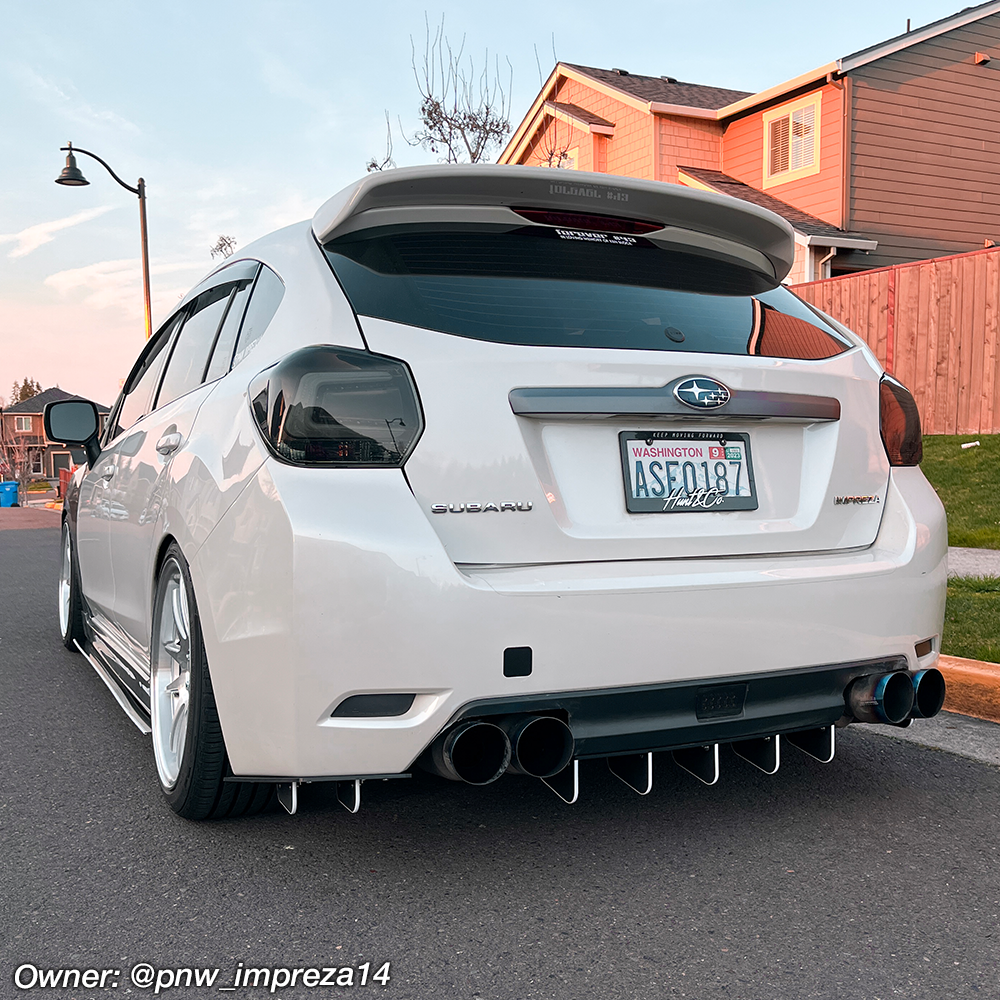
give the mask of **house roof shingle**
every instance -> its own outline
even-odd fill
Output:
[[[51,387],[28,399],[7,407],[4,412],[18,414],[43,414],[46,405],[51,402],[74,399],[84,399],[84,397],[69,393],[57,387]],[[105,414],[109,413],[109,407],[100,404],[96,404],[99,413]]]
[[[585,124],[613,128],[615,123],[609,121],[575,104],[553,101],[547,101],[545,106],[561,111]]]
[[[846,231],[798,209],[770,195],[719,171],[703,168],[679,166],[679,170],[719,193],[729,195],[774,212],[786,219],[796,231],[805,236],[813,236],[820,239],[843,240],[851,239],[868,240],[861,234]]]
[[[707,86],[630,73],[626,73],[575,64],[563,63],[568,66],[606,85],[613,87],[641,100],[709,110],[717,110],[744,98],[751,96],[750,92]]]

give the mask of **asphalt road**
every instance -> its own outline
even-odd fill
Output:
[[[720,783],[711,789],[660,761],[652,794],[640,799],[594,761],[583,767],[581,801],[569,808],[533,779],[509,778],[481,790],[426,776],[365,786],[361,813],[348,815],[323,786],[306,787],[296,818],[276,811],[254,819],[195,825],[171,815],[160,798],[150,748],[82,658],[64,650],[56,635],[57,531],[0,531],[0,997],[154,996],[130,984],[129,969],[143,961],[160,971],[160,997],[217,997],[243,967],[376,968],[390,962],[388,986],[368,982],[360,993],[402,998],[731,998],[759,1000],[1000,997],[1000,768],[854,727],[840,734],[835,762],[821,765],[788,746],[780,773],[769,778],[726,751]],[[17,988],[13,973],[21,966],[109,970],[104,989]],[[232,997],[332,997],[346,987],[239,988]],[[165,984],[182,968],[220,969],[213,988]],[[22,985],[38,975],[28,968],[19,974]]]

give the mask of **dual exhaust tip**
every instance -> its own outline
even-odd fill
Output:
[[[562,720],[551,716],[520,715],[501,718],[496,721],[466,720],[445,731],[434,742],[421,762],[430,770],[450,780],[458,780],[475,785],[486,785],[500,778],[507,770],[539,778],[551,777],[564,769],[572,760],[575,744],[571,730]]]
[[[564,770],[573,758],[575,743],[571,729],[560,718],[525,714],[505,717],[494,720],[464,720],[439,735],[419,762],[428,769],[448,779],[482,786],[495,781],[508,771],[539,778],[549,778]],[[941,710],[945,697],[945,680],[937,668],[927,668],[912,673],[902,670],[863,676],[854,680],[845,691],[847,706],[854,719],[860,722],[905,725],[913,718],[932,718]]]
[[[911,673],[904,670],[860,677],[853,681],[845,693],[848,707],[855,720],[867,723],[886,723],[894,725],[904,725],[913,718],[933,718],[941,709],[945,699],[946,688],[944,678],[937,668],[928,668]]]

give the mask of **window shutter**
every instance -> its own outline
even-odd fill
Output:
[[[782,117],[772,120],[769,124],[769,162],[768,174],[772,176],[789,170],[789,117]]]
[[[815,158],[815,119],[816,107],[814,103],[792,111],[791,119],[791,140],[790,169],[794,170],[813,165]]]

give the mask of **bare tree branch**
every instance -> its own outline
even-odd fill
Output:
[[[386,146],[385,155],[380,161],[377,157],[373,157],[366,163],[366,171],[369,172],[381,171],[385,169],[395,167],[395,162],[392,155],[393,151],[391,129],[388,110],[385,114],[386,120]]]
[[[212,258],[220,257],[225,259],[232,255],[238,242],[232,237],[225,235],[220,235],[214,246],[210,248]]]
[[[425,13],[425,45],[421,64],[418,68],[415,42],[411,35],[411,63],[420,98],[419,116],[421,125],[412,136],[402,135],[410,146],[419,146],[441,156],[445,163],[480,162],[495,148],[499,148],[510,131],[510,92],[512,88],[512,66],[507,59],[508,76],[506,89],[502,80],[498,56],[491,59],[487,49],[482,71],[477,73],[473,59],[465,56],[465,35],[456,51],[445,33],[445,19],[443,14],[433,34]]]

